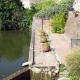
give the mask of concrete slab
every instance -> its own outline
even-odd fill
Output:
[[[36,29],[35,32],[36,33],[35,36],[35,57],[34,55],[35,59],[35,65],[50,65],[57,66],[58,62],[57,60],[59,60],[61,64],[65,64],[65,56],[71,48],[71,42],[69,38],[66,38],[68,37],[64,34],[55,34],[49,33],[49,39],[51,42],[50,41],[51,47],[51,49],[54,49],[48,52],[43,52],[42,50],[42,46],[41,48],[42,43],[40,43],[40,37],[38,33],[39,33]],[[57,56],[57,58],[55,57]],[[56,53],[56,56],[55,55]]]
[[[43,66],[52,65],[50,66],[54,65],[52,66],[57,66],[58,62],[57,64],[57,60],[55,56],[53,51],[45,52],[42,51],[42,43],[40,41],[40,37],[38,33],[39,33],[36,29],[35,31],[35,46],[34,44],[35,50],[34,48],[35,52],[35,56],[34,54],[35,61],[35,65],[45,65]]]

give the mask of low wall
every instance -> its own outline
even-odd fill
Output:
[[[49,28],[47,30],[51,31],[50,30],[50,19],[45,19],[33,17],[32,28],[32,29],[36,30],[37,29],[38,30],[43,29],[41,30],[46,30],[46,28]]]
[[[27,68],[23,68],[25,69],[20,70],[9,76],[1,80],[30,80],[30,70]]]
[[[70,11],[69,14],[69,15],[65,28],[65,33],[67,36],[68,37],[71,39],[80,39],[80,13],[76,18],[74,14],[74,13]]]

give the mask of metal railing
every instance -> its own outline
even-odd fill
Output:
[[[35,37],[35,31],[32,31],[31,38],[30,46],[29,55],[29,59],[28,60],[32,62],[32,66],[34,63],[34,49]]]

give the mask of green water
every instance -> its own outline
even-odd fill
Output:
[[[28,60],[29,49],[30,41],[30,32],[26,31],[1,31],[0,34],[0,80],[5,77],[23,68],[22,65],[22,63]]]

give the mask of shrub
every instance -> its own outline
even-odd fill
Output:
[[[0,19],[1,23],[0,21],[1,25],[0,23],[0,29],[9,30],[7,29],[11,30],[9,29],[15,29],[20,28],[19,22],[20,24],[22,17],[22,11],[25,9],[22,7],[22,3],[18,0],[0,0]]]
[[[71,79],[69,80],[79,80],[79,78],[78,78],[73,75],[69,73],[67,76],[69,78]]]
[[[0,30],[9,30],[22,29],[23,30],[29,27],[29,26],[32,22],[32,19],[33,15],[38,11],[32,6],[31,5],[31,9],[24,9],[24,8],[20,0],[0,0]]]
[[[66,19],[66,14],[64,13],[60,13],[57,15],[51,20],[52,32],[59,33],[63,33],[64,32],[64,28],[65,24],[67,17]]]
[[[48,7],[42,10],[40,10],[36,15],[35,13],[35,17],[46,18],[47,17],[48,18],[52,18],[50,17],[54,16],[59,13],[62,12],[68,13],[68,12],[72,6],[74,0],[62,0],[62,2],[61,0],[59,4],[53,4],[55,3],[52,4]]]
[[[24,30],[28,28],[29,28],[29,27],[32,23],[33,17],[36,12],[37,14],[37,11],[34,6],[31,6],[31,9],[27,9],[23,11],[23,14],[22,19],[20,25],[23,27],[20,29]]]
[[[69,72],[73,77],[74,75],[74,78],[79,78],[80,80],[80,47],[75,47],[77,48],[73,48],[66,57],[66,61],[64,62],[66,62],[66,66]]]
[[[66,70],[65,65],[61,64],[60,67],[60,72],[64,72],[62,71]]]
[[[44,9],[55,2],[55,0],[43,0],[43,1],[33,4],[33,6],[37,9],[35,10],[40,10]]]

